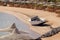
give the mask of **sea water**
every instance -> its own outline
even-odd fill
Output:
[[[17,28],[21,31],[21,30],[26,32],[30,33],[30,37],[31,36],[34,38],[36,38],[40,36],[40,35],[31,30],[30,30],[29,26],[22,21],[20,20],[16,17],[10,14],[6,13],[4,13],[0,12],[0,29],[6,28],[9,27],[14,23],[15,23]],[[0,32],[0,35],[5,35],[9,33],[6,32]]]

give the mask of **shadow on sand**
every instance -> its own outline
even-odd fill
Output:
[[[46,24],[41,24],[35,25],[33,26],[42,27],[48,27],[52,29],[54,28],[49,24],[44,23]]]
[[[50,26],[50,24],[39,24],[37,25],[33,25],[36,26],[42,26],[40,27]]]

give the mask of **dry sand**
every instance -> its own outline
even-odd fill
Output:
[[[58,15],[57,14],[52,12],[45,11],[41,10],[30,9],[22,8],[8,7],[6,7],[0,6],[0,12],[3,12],[11,14],[15,16],[26,23],[28,26],[29,24],[30,29],[40,34],[43,34],[51,30],[48,26],[43,26],[45,27],[39,26],[33,26],[29,23],[28,19],[29,20],[31,16],[35,16],[36,15],[40,17],[45,18],[47,21],[48,19],[48,24],[52,25],[52,27],[55,27],[53,28],[58,27],[60,26],[60,18],[56,16]],[[60,33],[57,34],[51,37],[46,38],[42,38],[42,40],[60,40]],[[28,15],[28,16],[27,17],[27,15]]]

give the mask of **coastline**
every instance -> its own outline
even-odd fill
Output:
[[[29,25],[30,29],[31,29],[36,32],[40,34],[42,34],[49,31],[51,29],[49,27],[45,27],[41,28],[43,27],[33,26],[31,25],[28,20],[29,20],[30,17],[27,16],[22,14],[23,13],[18,13],[20,12],[24,12],[26,14],[31,16],[31,15],[35,16],[33,15],[39,15],[37,16],[42,17],[48,20],[50,22],[47,22],[53,26],[53,27],[57,27],[60,26],[60,21],[59,20],[60,18],[56,17],[56,13],[50,12],[39,10],[30,9],[22,8],[9,7],[6,7],[0,6],[0,10],[1,8],[0,12],[2,12],[14,15],[15,16],[19,19],[21,20],[28,25]],[[60,33],[56,35],[48,38],[43,38],[43,40],[59,40],[60,38],[59,34],[60,36]],[[54,20],[54,18],[55,18],[55,19]],[[49,30],[48,31],[48,29],[49,29]],[[42,31],[41,32],[41,30],[42,30]]]

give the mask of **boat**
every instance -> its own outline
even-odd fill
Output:
[[[29,22],[34,26],[35,25],[43,24],[47,22],[44,18],[40,18],[37,16],[32,17],[30,20],[29,18]]]

